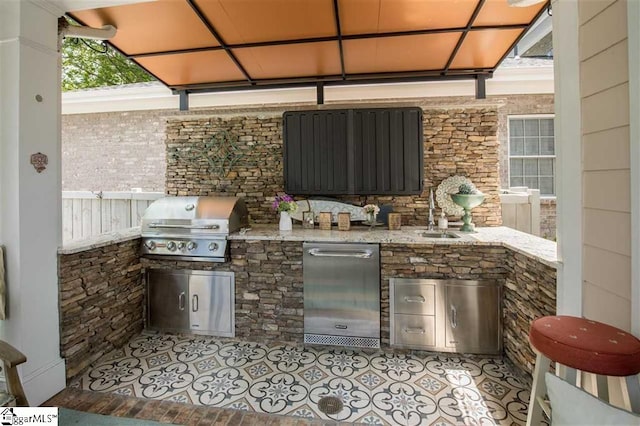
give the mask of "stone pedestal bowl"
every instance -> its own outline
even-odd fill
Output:
[[[474,230],[474,226],[471,222],[472,217],[471,214],[471,209],[478,206],[484,201],[485,195],[481,193],[475,194],[450,194],[452,201],[464,209],[463,222],[463,226],[461,227],[461,231],[466,232],[471,232]]]

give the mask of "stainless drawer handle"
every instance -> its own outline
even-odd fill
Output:
[[[346,325],[337,324],[336,326],[335,324],[335,328],[338,329],[343,329],[343,330],[348,328],[348,326]]]
[[[186,225],[170,224],[154,223],[150,223],[148,228],[156,228],[179,229],[195,229],[200,230],[215,229],[219,229],[220,225],[215,224],[207,225]]]
[[[307,251],[310,256],[321,257],[349,257],[366,259],[371,258],[373,253],[371,250],[345,251],[335,251],[325,250],[314,248]]]
[[[404,328],[403,331],[404,333],[409,334],[425,334],[425,330],[422,328]]]
[[[185,307],[185,292],[181,292],[179,295],[179,310],[184,311]]]
[[[413,296],[405,296],[404,298],[406,303],[423,303],[426,301],[425,297],[421,296],[411,297]]]
[[[192,312],[197,312],[199,308],[199,304],[198,295],[194,295],[192,298]]]
[[[453,305],[450,306],[451,311],[450,322],[452,328],[457,328],[457,310],[455,306]]]

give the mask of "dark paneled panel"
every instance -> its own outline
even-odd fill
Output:
[[[347,110],[336,110],[334,111],[313,111],[291,112],[285,113],[283,130],[284,148],[284,169],[285,191],[292,194],[344,194],[349,192],[346,166],[347,150]]]
[[[423,156],[422,111],[418,108],[388,108],[384,109],[364,109],[289,112],[284,115],[285,190],[293,194],[317,194],[400,195],[421,193],[423,177]]]

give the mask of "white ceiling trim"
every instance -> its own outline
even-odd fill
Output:
[[[179,96],[172,95],[170,90],[160,83],[149,85],[133,85],[62,93],[62,114],[76,114],[142,110],[179,109]],[[350,101],[459,96],[475,96],[475,83],[471,80],[445,80],[432,82],[412,83],[396,83],[373,85],[349,86],[330,86],[325,88],[325,102],[340,101]],[[258,105],[271,104],[315,103],[316,92],[315,88],[300,88],[191,94],[189,103],[191,108]],[[544,94],[554,93],[553,66],[529,67],[498,68],[492,79],[486,80],[487,95]]]

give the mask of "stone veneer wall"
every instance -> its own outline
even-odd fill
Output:
[[[302,271],[302,242],[264,241],[231,241],[231,262],[223,263],[199,262],[142,259],[143,268],[211,270],[235,272],[235,332],[237,338],[262,342],[273,341],[296,342],[301,343],[303,339],[303,294]]]
[[[235,195],[245,198],[253,223],[276,223],[277,217],[271,209],[273,197],[284,190],[282,154],[282,111],[261,115],[255,114],[207,116],[194,116],[171,118],[167,124],[167,150],[166,193],[170,195]],[[474,222],[480,226],[501,225],[501,213],[498,193],[500,185],[499,164],[499,143],[497,139],[497,108],[467,108],[433,109],[424,107],[424,137],[425,191],[418,196],[376,197],[343,196],[339,199],[363,205],[367,203],[393,204],[394,210],[403,214],[403,224],[408,225],[423,224],[427,222],[428,208],[428,188],[435,187],[444,179],[453,175],[464,175],[470,178],[487,197],[482,205],[474,210]],[[226,176],[213,176],[205,158],[178,154],[188,152],[209,152],[205,145],[210,138],[220,130],[226,130],[238,136],[238,151],[242,156]]]
[[[143,328],[143,306],[144,292],[139,255],[140,239],[132,240],[58,257],[59,271],[60,340],[60,352],[66,363],[66,376],[68,381],[79,375],[92,363],[109,352],[122,346]]]
[[[543,316],[556,315],[556,269],[516,252],[510,251],[506,259],[508,273],[504,289],[503,300],[503,339],[505,353],[518,367],[532,375],[536,357],[531,349],[528,339],[528,334],[531,322],[535,319]]]

